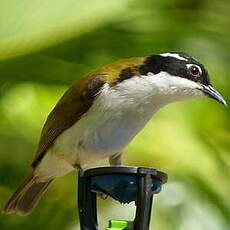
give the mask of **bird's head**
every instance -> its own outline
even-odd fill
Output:
[[[157,76],[159,81],[163,81],[162,84],[162,89],[166,89],[165,90],[169,97],[171,97],[173,101],[186,98],[198,97],[207,96],[211,98],[216,100],[226,106],[228,106],[226,102],[219,92],[212,86],[208,72],[202,64],[198,61],[189,55],[184,53],[176,53],[166,53],[157,55],[153,55],[146,58],[144,64],[139,67],[139,72],[143,75],[153,75],[153,79]]]

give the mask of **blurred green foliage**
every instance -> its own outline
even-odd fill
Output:
[[[29,171],[29,165],[33,158],[41,129],[47,115],[68,86],[84,73],[100,65],[122,58],[147,55],[171,51],[181,51],[190,53],[205,64],[209,70],[214,86],[230,101],[229,65],[230,59],[230,0],[164,0],[160,1],[148,0],[99,0],[48,0],[44,1],[34,0],[1,0],[0,5],[0,163],[0,203],[1,207],[16,187]],[[156,205],[152,223],[153,229],[170,230],[225,230],[230,228],[230,178],[230,110],[208,99],[198,99],[172,104],[162,109],[128,147],[124,156],[124,164],[154,167],[169,173],[169,181],[155,201]],[[34,229],[79,229],[75,207],[76,193],[76,177],[74,172],[52,184],[46,194],[32,214],[26,217],[0,215],[0,229]],[[100,201],[100,220],[106,227],[107,217],[124,219],[133,214],[131,208],[125,207],[125,211],[112,201]]]

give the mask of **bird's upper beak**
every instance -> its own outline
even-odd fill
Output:
[[[215,89],[210,85],[202,85],[202,87],[201,91],[205,93],[208,96],[216,100],[221,103],[226,107],[227,107],[227,104],[225,100],[221,94]]]

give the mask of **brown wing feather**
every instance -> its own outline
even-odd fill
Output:
[[[32,167],[36,167],[45,154],[47,150],[51,147],[54,141],[62,132],[70,127],[79,120],[82,115],[87,112],[91,105],[96,94],[100,89],[104,82],[100,80],[102,75],[98,75],[96,76],[90,76],[90,80],[86,81],[85,77],[82,81],[81,79],[73,84],[66,92],[63,96],[49,115],[42,130],[40,139],[38,147],[34,161],[32,163]]]

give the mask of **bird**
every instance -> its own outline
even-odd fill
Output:
[[[96,163],[102,159],[108,159],[111,166],[121,165],[122,154],[125,148],[131,141],[144,127],[157,111],[161,108],[170,103],[192,98],[208,97],[214,99],[224,105],[228,106],[222,95],[212,86],[208,72],[204,65],[187,53],[179,52],[170,52],[168,53],[156,54],[144,57],[134,57],[121,60],[102,66],[92,71],[75,81],[63,95],[49,115],[41,132],[40,139],[35,157],[31,165],[32,171],[25,180],[18,188],[6,204],[3,210],[5,214],[15,213],[19,215],[27,215],[32,212],[34,207],[51,182],[56,178],[65,175],[71,171],[84,168],[87,164]]]

